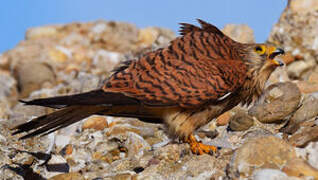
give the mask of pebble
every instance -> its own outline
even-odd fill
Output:
[[[45,63],[35,62],[31,62],[27,63],[22,63],[18,66],[16,68],[14,71],[15,77],[17,80],[17,84],[20,95],[21,98],[25,98],[29,96],[31,92],[32,92],[41,88],[44,83],[48,82],[52,84],[52,85],[56,83],[55,82],[56,77],[54,72],[51,66]]]
[[[296,153],[293,147],[288,144],[284,141],[276,137],[272,136],[268,136],[262,137],[252,139],[248,141],[236,150],[231,163],[232,170],[235,175],[235,171],[240,174],[244,177],[248,177],[248,176],[252,175],[254,170],[265,168],[279,169],[284,166],[287,161],[296,158]]]
[[[264,100],[250,108],[249,111],[249,115],[254,116],[258,119],[257,120],[263,123],[272,123],[282,121],[286,119],[290,114],[296,110],[298,106],[301,99],[301,94],[298,88],[295,84],[290,82],[284,83],[277,83],[270,86],[265,90],[265,96]]]
[[[315,127],[306,127],[300,130],[300,132],[293,134],[288,140],[289,143],[294,146],[298,147],[302,147],[306,146],[309,142],[316,141],[318,138],[318,126],[313,126]]]
[[[304,13],[304,14],[309,12],[312,11],[318,10],[318,2],[314,0],[305,0],[307,1],[301,0],[292,0],[294,1],[290,1],[289,6],[292,11],[299,13]]]
[[[318,91],[318,83],[316,82],[303,81],[300,81],[296,82],[296,83],[302,93],[307,94],[317,93]]]
[[[299,129],[301,123],[305,122],[317,116],[318,116],[318,98],[317,98],[314,96],[310,95],[305,97],[300,106],[292,116],[289,121],[287,126],[281,129],[282,132],[286,133],[291,134],[295,132]]]
[[[215,125],[220,126],[224,126],[228,124],[232,115],[230,112],[231,111],[228,111],[224,113],[218,117],[216,121],[217,121],[217,124]]]
[[[69,173],[57,175],[50,178],[47,180],[85,180],[85,179],[80,173],[72,172],[74,173]]]
[[[233,24],[227,24],[222,31],[227,35],[237,41],[243,43],[255,43],[254,35],[254,31],[248,26],[244,24],[237,25]]]
[[[27,40],[35,39],[50,36],[52,37],[57,35],[58,31],[56,27],[50,26],[46,26],[42,27],[38,27],[32,28],[28,30],[27,31],[25,36]]]
[[[10,106],[14,105],[17,101],[18,92],[17,91],[17,84],[16,80],[12,77],[8,71],[1,71],[0,69],[0,102],[1,104],[4,103]]]
[[[82,127],[83,131],[85,129],[89,129],[102,130],[106,128],[108,128],[108,123],[106,117],[102,116],[98,116],[94,115],[95,116],[92,116],[86,119],[83,124]]]
[[[252,126],[253,126],[254,121],[252,117],[248,115],[246,111],[241,110],[237,110],[234,115],[230,118],[229,126],[228,126],[230,130],[235,131],[244,131],[248,129]]]
[[[262,170],[258,170],[254,171],[252,176],[254,180],[289,180],[294,179],[289,177],[285,174],[285,173],[279,170],[275,169],[260,169]]]
[[[148,28],[141,29],[138,34],[138,42],[142,45],[146,47],[152,45],[158,37],[159,35],[159,33],[156,28],[152,27],[148,27]]]
[[[294,78],[296,77],[300,77],[302,74],[303,73],[308,70],[312,67],[311,65],[303,61],[294,61],[296,62],[292,62],[287,68],[287,71],[289,75],[289,76]]]
[[[296,158],[294,159],[292,159],[287,162],[282,169],[283,172],[290,176],[301,177],[299,178],[310,177],[316,179],[318,178],[318,170],[309,165],[309,164],[302,159]]]

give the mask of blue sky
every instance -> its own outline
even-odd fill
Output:
[[[248,24],[254,31],[255,37],[257,42],[261,42],[265,41],[270,32],[272,25],[276,23],[287,3],[287,0],[268,0],[264,1],[256,0],[191,0],[162,0],[158,1],[140,0],[83,0],[10,0],[6,1],[2,1],[0,8],[0,53],[10,49],[17,45],[18,42],[24,38],[25,31],[30,27],[73,22],[84,22],[102,19],[130,22],[135,24],[139,27],[155,26],[166,27],[171,29],[177,32],[179,26],[178,23],[183,22],[194,23],[196,18],[200,18],[209,22],[221,28],[226,24],[230,23],[239,24]]]

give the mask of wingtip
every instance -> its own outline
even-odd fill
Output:
[[[29,102],[21,99],[17,100],[21,103],[26,104]]]
[[[14,131],[16,132],[12,132],[11,135],[13,136],[20,133],[18,132],[20,131]],[[13,130],[14,130],[14,129],[13,128]]]
[[[15,127],[11,129],[11,131],[15,131],[10,134],[13,136],[14,136],[23,132],[22,130],[17,128],[18,127]]]
[[[21,137],[20,136],[19,141],[22,140],[27,139],[29,137],[26,135]]]

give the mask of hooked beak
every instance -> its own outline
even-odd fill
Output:
[[[269,55],[269,59],[273,62],[272,63],[278,66],[283,66],[284,64],[284,62],[280,60],[275,59],[276,56],[280,55],[284,55],[285,53],[283,49],[277,48]]]

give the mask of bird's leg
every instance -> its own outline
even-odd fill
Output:
[[[185,140],[188,144],[189,143],[191,150],[194,154],[198,154],[201,155],[205,153],[207,154],[216,153],[218,148],[215,146],[210,145],[206,145],[202,143],[197,141],[195,137],[194,137],[193,134],[189,135]]]

